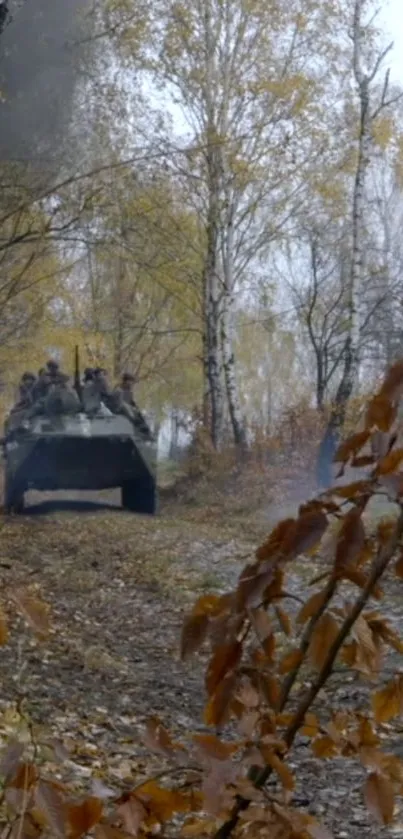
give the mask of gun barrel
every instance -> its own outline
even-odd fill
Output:
[[[79,348],[76,344],[75,351],[75,363],[74,382],[74,386],[78,396],[81,400],[81,384],[80,375],[79,352]]]

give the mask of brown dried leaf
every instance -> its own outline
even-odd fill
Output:
[[[370,435],[370,431],[366,429],[366,430],[353,434],[346,440],[341,443],[336,451],[333,460],[336,463],[347,463],[350,458],[358,453],[369,439]]]
[[[367,430],[369,430],[375,426],[381,431],[385,432],[389,431],[397,415],[397,405],[392,402],[389,397],[380,393],[374,396],[370,401],[368,405],[365,422]]]
[[[265,640],[273,635],[273,628],[272,623],[265,609],[261,608],[251,610],[250,617],[251,621],[257,637],[260,642],[264,645]]]
[[[191,811],[195,809],[199,806],[199,800],[197,794],[190,795],[186,795],[176,790],[172,790],[161,787],[154,780],[150,780],[136,788],[135,794],[138,799],[145,804],[149,812],[162,824],[166,822],[176,813],[182,813]]]
[[[2,752],[0,760],[0,774],[5,777],[6,780],[16,775],[20,760],[24,752],[24,745],[19,741],[12,739],[8,743],[6,748]]]
[[[137,836],[142,825],[147,819],[148,813],[146,808],[142,802],[137,798],[135,794],[125,794],[120,801],[116,809],[118,815],[121,819],[127,833],[133,836]]]
[[[363,615],[359,615],[351,631],[352,637],[357,641],[356,666],[362,672],[370,674],[378,671],[380,667],[382,659],[381,655],[382,647],[379,641],[379,636],[372,632],[372,628]]]
[[[338,505],[334,502],[329,500],[326,493],[326,496],[322,495],[321,497],[317,498],[311,499],[305,503],[300,504],[298,511],[298,518],[307,513],[315,512],[319,512],[334,513],[338,511]]]
[[[259,562],[263,560],[271,559],[275,554],[279,552],[282,544],[290,528],[294,525],[295,521],[292,517],[281,521],[274,527],[266,540],[257,550],[255,555]]]
[[[47,605],[38,599],[33,597],[24,590],[18,589],[12,593],[12,597],[16,604],[27,621],[38,637],[42,639],[48,636],[50,627],[49,620],[49,610]]]
[[[376,652],[373,633],[371,627],[363,615],[360,615],[355,622],[351,632],[352,635],[358,642],[362,646],[371,654],[375,654]]]
[[[144,739],[150,749],[165,754],[169,754],[178,747],[171,739],[169,733],[163,725],[161,721],[157,716],[153,716],[147,721],[146,728],[146,735]]]
[[[292,791],[295,787],[295,781],[292,773],[284,762],[274,751],[267,747],[261,745],[260,750],[267,766],[271,766],[279,777],[285,790]]]
[[[395,567],[395,573],[397,577],[402,578],[403,578],[403,553],[402,553],[396,562]]]
[[[196,734],[192,738],[203,754],[203,755],[216,760],[227,760],[239,748],[239,744],[235,743],[223,743],[217,736],[210,734]]]
[[[284,657],[280,660],[278,668],[278,672],[281,674],[286,674],[290,672],[295,668],[300,665],[303,659],[303,653],[298,649],[294,649],[284,655]]]
[[[241,716],[239,721],[238,728],[240,734],[250,740],[253,736],[260,718],[259,711],[249,711]]]
[[[306,621],[318,612],[322,607],[326,599],[326,591],[320,591],[313,594],[304,604],[301,608],[297,616],[296,620],[297,624],[303,625]]]
[[[340,657],[344,664],[349,667],[353,668],[357,666],[357,661],[358,645],[356,641],[351,641],[353,642],[344,644],[340,652]]]
[[[396,755],[392,754],[388,754],[382,753],[382,773],[392,781],[401,784],[403,783],[403,761]]]
[[[211,695],[204,711],[204,721],[206,725],[211,725],[215,726],[220,725],[227,719],[230,711],[230,705],[233,698],[237,682],[237,673],[233,671],[228,673],[218,686],[214,694]]]
[[[311,512],[305,513],[296,519],[285,535],[281,548],[281,553],[288,559],[294,556],[311,551],[319,545],[328,525],[328,520],[326,514],[322,511],[316,509]]]
[[[280,607],[276,605],[275,609],[276,615],[279,622],[281,628],[286,636],[289,637],[292,633],[292,627],[291,620],[288,614]]]
[[[367,585],[368,579],[367,575],[363,571],[359,569],[351,568],[344,568],[340,574],[340,577],[353,583],[359,587],[363,589]],[[379,600],[382,596],[382,592],[379,586],[375,586],[372,593],[374,598]]]
[[[69,825],[69,835],[70,839],[78,839],[92,829],[101,819],[103,810],[103,803],[99,798],[93,797],[89,797],[77,805],[70,805],[67,810],[67,818]]]
[[[371,747],[379,745],[379,738],[374,731],[370,722],[367,717],[360,720],[357,733],[358,733],[359,745],[362,747]]]
[[[403,641],[387,622],[385,619],[375,613],[366,613],[364,616],[374,636],[381,639],[386,644],[394,649],[399,653],[403,653]]]
[[[376,722],[381,723],[385,723],[396,717],[401,713],[402,705],[402,692],[398,680],[394,679],[383,688],[372,695],[371,699],[373,711]]]
[[[398,360],[390,367],[386,374],[382,385],[379,392],[383,396],[393,400],[395,400],[399,398],[403,391],[403,360]]]
[[[226,643],[216,648],[208,666],[205,680],[207,692],[211,696],[216,690],[219,685],[226,675],[236,667],[240,660],[242,653],[242,643],[235,641],[231,643]]]
[[[2,607],[0,605],[0,645],[2,646],[6,644],[8,640],[8,627],[7,618],[5,613]]]
[[[340,575],[346,567],[351,567],[357,561],[365,544],[365,531],[361,516],[361,510],[357,508],[353,508],[345,516],[340,530],[337,543],[335,563],[335,571],[336,575]]]
[[[60,794],[53,784],[40,780],[35,790],[35,797],[36,805],[46,819],[49,826],[58,837],[66,837],[66,808],[63,800]]]
[[[304,736],[312,738],[317,736],[319,732],[319,722],[315,714],[311,713],[307,713],[304,719],[304,723],[299,732]]]
[[[363,468],[370,465],[373,465],[375,461],[373,455],[362,455],[364,456],[353,457],[350,465],[354,468]]]
[[[192,613],[194,615],[217,615],[227,604],[228,595],[219,596],[212,594],[205,594],[200,597],[193,606]]]
[[[321,669],[327,658],[329,651],[339,632],[339,626],[334,616],[329,613],[325,613],[318,621],[313,631],[310,644],[308,651],[308,655],[313,666],[318,669]]]
[[[239,576],[235,602],[235,608],[239,612],[246,608],[253,608],[259,606],[263,598],[263,594],[275,577],[276,568],[267,562],[262,563],[258,561],[247,565]]]
[[[322,759],[328,758],[336,756],[339,752],[339,748],[331,737],[327,735],[316,737],[311,743],[311,747],[315,757]]]
[[[265,673],[259,673],[257,677],[257,682],[260,693],[262,697],[272,709],[276,710],[278,706],[280,695],[280,689],[278,680],[272,675]]]
[[[376,472],[377,475],[386,475],[395,472],[401,463],[403,459],[403,448],[396,448],[398,449],[393,449],[380,460],[377,467]]]
[[[38,776],[37,767],[31,763],[23,763],[18,766],[15,776],[9,782],[9,786],[14,788],[27,790],[36,783]]]
[[[368,809],[380,824],[386,825],[391,823],[393,819],[394,807],[394,794],[393,787],[389,780],[380,773],[376,772],[371,772],[367,777],[364,788],[364,797]]]
[[[384,547],[388,542],[393,536],[396,530],[396,523],[394,519],[388,518],[380,521],[377,527],[376,536],[377,539]]]
[[[349,499],[355,499],[359,496],[363,495],[365,496],[369,491],[371,487],[371,484],[369,480],[358,480],[358,481],[350,483],[346,485],[338,486],[332,488],[331,492],[335,495],[342,498]]]
[[[245,709],[253,709],[259,707],[260,701],[258,690],[249,682],[241,685],[237,693],[237,699],[241,702]]]
[[[209,619],[207,614],[192,614],[185,619],[182,630],[181,637],[180,655],[182,660],[186,660],[188,658],[202,646],[207,634]]]

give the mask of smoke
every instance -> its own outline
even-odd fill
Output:
[[[81,40],[87,25],[86,14],[87,0],[9,0],[9,16],[0,37],[0,88],[2,100],[0,104],[0,159],[2,163],[13,160],[23,160],[28,163],[51,162],[61,158],[67,141],[72,118],[75,91],[80,78]]]

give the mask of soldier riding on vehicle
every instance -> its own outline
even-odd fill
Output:
[[[39,372],[37,377],[27,372],[21,377],[18,399],[5,424],[5,437],[3,444],[5,463],[5,507],[7,511],[22,512],[24,495],[29,489],[44,490],[97,490],[120,487],[123,508],[134,512],[153,514],[156,509],[156,465],[157,447],[146,422],[135,402],[132,391],[134,379],[129,373],[123,376],[119,387],[112,391],[104,368],[86,368],[83,384],[79,372],[78,353],[76,348],[76,361],[73,387],[68,376],[62,373],[57,362],[50,360]]]

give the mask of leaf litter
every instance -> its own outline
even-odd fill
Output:
[[[157,775],[166,768],[164,750],[165,726],[177,736],[207,736],[202,714],[206,698],[203,692],[204,653],[199,654],[199,664],[180,661],[179,646],[183,615],[198,594],[223,593],[234,585],[246,556],[253,556],[258,537],[254,521],[247,528],[212,519],[206,510],[204,516],[172,505],[154,520],[107,509],[91,513],[70,512],[5,520],[1,528],[0,567],[3,585],[20,601],[27,583],[51,606],[50,635],[45,641],[40,633],[47,628],[47,614],[34,615],[29,599],[22,603],[21,617],[3,603],[10,631],[7,644],[1,648],[0,742],[3,746],[3,766],[10,766],[23,747],[29,751],[33,737],[46,773],[81,792],[105,799]],[[293,794],[299,806],[324,819],[336,837],[374,839],[379,836],[379,825],[372,823],[364,805],[362,768],[337,757],[323,766],[302,739],[289,767],[298,781]],[[345,670],[336,689],[341,710],[357,707],[368,693],[368,685],[352,677]],[[399,595],[389,616],[396,630],[403,628],[403,610]],[[392,752],[398,739],[393,723],[386,724],[384,738]],[[382,792],[369,772],[365,795],[370,798]],[[51,823],[53,802],[46,787],[41,802]],[[294,597],[306,586],[304,575],[291,577]],[[397,835],[397,824],[382,831],[382,835]],[[320,714],[326,714],[326,693],[321,698]],[[26,627],[26,623],[38,624],[36,637]],[[397,652],[391,652],[391,661],[398,661]],[[295,618],[301,606],[295,602]]]

